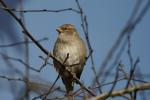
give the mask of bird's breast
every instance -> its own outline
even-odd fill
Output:
[[[77,63],[79,63],[80,59],[80,56],[79,51],[80,51],[78,47],[74,44],[68,44],[58,43],[58,46],[57,44],[56,49],[54,54],[63,64],[66,59],[66,63],[70,65]]]
[[[57,40],[54,47],[54,52],[53,50],[54,56],[55,56],[63,63],[66,59],[67,57],[67,64],[72,65],[72,64],[76,64],[81,62],[85,59],[86,55],[86,50],[85,46],[81,40],[74,40],[76,41],[72,40],[67,42],[64,42]],[[68,58],[67,56],[68,54]]]

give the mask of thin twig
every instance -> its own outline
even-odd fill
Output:
[[[135,91],[145,90],[149,90],[150,88],[150,83],[145,83],[141,84],[130,87],[129,88],[116,91],[114,91],[110,94],[108,93],[104,93],[98,96],[94,97],[88,100],[102,100],[106,99],[110,97],[115,97],[113,96],[117,97],[115,96],[121,96],[125,94],[134,92]]]
[[[23,41],[19,41],[21,42],[12,43],[10,44],[0,45],[0,48],[7,48],[17,46],[22,45],[26,43],[29,43],[27,44],[32,43],[34,42],[30,41],[27,41],[29,42]],[[37,41],[37,42],[41,42],[49,39],[46,37],[38,40]]]
[[[100,84],[99,80],[98,82],[97,74],[94,61],[92,53],[93,53],[93,51],[90,41],[89,36],[88,25],[87,18],[83,11],[82,6],[81,8],[80,4],[78,0],[76,0],[76,3],[79,10],[80,11],[81,25],[82,28],[85,36],[89,51],[89,55],[87,57],[87,61],[90,56],[92,67],[92,69],[96,79],[96,82],[99,86]],[[102,93],[102,90],[99,88],[98,88],[100,93]]]
[[[37,99],[42,98],[42,100],[48,99],[47,98],[47,97],[56,83],[58,81],[59,77],[59,75],[58,75],[52,86],[49,88],[47,92],[39,96],[33,98],[32,100],[36,100]]]
[[[19,10],[12,8],[4,7],[0,6],[1,9],[8,10],[8,9],[14,12],[18,12],[27,13],[41,13],[45,12],[48,13],[46,12],[56,13],[68,11],[72,11],[77,13],[81,13],[77,10],[72,8],[67,8],[55,10],[42,9],[38,10],[37,9],[35,10],[31,9],[33,10],[30,9],[26,10]]]
[[[148,10],[150,6],[150,0],[148,0],[146,4],[142,10],[141,11],[138,17],[136,19],[135,16],[132,15],[129,19],[129,20],[126,25],[120,33],[120,34],[117,39],[116,41],[110,50],[108,54],[101,65],[97,75],[99,79],[101,75],[102,77],[102,74],[106,71],[104,71],[106,68],[108,63],[111,59],[113,56],[115,52],[118,48],[120,44],[121,44],[123,39],[127,34],[127,33],[130,34],[128,33],[132,34],[131,33],[134,29],[135,27],[141,20],[144,16]],[[92,83],[92,85],[94,85],[97,79],[95,78]],[[138,12],[136,10],[132,10],[134,11]],[[102,69],[104,70],[101,70]]]
[[[127,83],[126,88],[128,88],[133,75],[136,67],[137,67],[137,65],[139,62],[140,61],[139,58],[137,58],[134,64],[132,69],[131,69],[129,78]]]
[[[0,78],[7,79],[9,81],[19,81],[24,82],[26,80],[19,78],[12,78],[2,75],[0,75]]]
[[[109,92],[109,94],[111,94],[115,87],[118,81],[117,82],[119,75],[119,63],[118,66],[116,70],[116,74],[115,77],[114,82]]]
[[[18,22],[16,23],[20,23],[19,24],[22,28],[24,31],[23,33],[27,35],[36,45],[37,46],[39,47],[41,51],[43,51],[46,55],[50,55],[50,57],[54,60],[55,60],[59,63],[61,64],[59,65],[65,66],[58,60],[57,59],[57,58],[53,56],[54,55],[50,53],[38,42],[37,41],[29,32],[24,25],[20,19],[9,9],[4,9]],[[85,87],[80,81],[77,77],[74,77],[74,78],[80,85],[82,87],[88,92],[92,95],[95,96],[95,94]],[[0,1],[3,7],[8,8],[6,4],[3,0]],[[72,73],[69,74],[74,75]],[[63,69],[66,70],[68,69]]]
[[[47,55],[48,55],[48,51],[38,42],[37,41],[30,33],[26,28],[22,21],[21,22],[21,18],[20,20],[10,9],[5,9],[5,11],[6,11],[18,22],[16,23],[20,23],[19,24],[22,28],[23,29],[23,33],[27,35],[36,45],[37,46],[42,50],[40,51],[42,51]],[[3,7],[8,8],[8,7],[4,1],[2,0],[0,0],[0,4],[1,3]],[[51,57],[53,58],[52,55]]]
[[[13,60],[19,62],[25,66],[26,67],[34,71],[38,72],[38,69],[36,69],[32,67],[19,58],[11,57],[3,53],[0,53],[0,55],[4,57],[6,59]]]

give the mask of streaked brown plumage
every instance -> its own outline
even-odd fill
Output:
[[[80,38],[78,33],[74,26],[70,24],[65,24],[56,29],[57,30],[59,34],[54,46],[53,53],[54,56],[63,64],[65,60],[65,67],[70,70],[70,72],[74,73],[79,79],[82,72],[86,58],[86,53],[87,53],[85,44],[81,38]],[[67,94],[67,95],[71,95],[73,90],[73,83],[74,83],[72,75],[70,75],[67,71],[61,70],[61,66],[62,67],[58,62],[54,60],[54,65],[56,69],[59,73],[66,88]],[[67,56],[67,54],[68,55],[68,59]],[[66,59],[67,58],[67,61]]]

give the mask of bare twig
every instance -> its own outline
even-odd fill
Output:
[[[145,90],[149,90],[150,88],[150,83],[145,83],[141,84],[130,87],[129,88],[116,91],[114,91],[110,94],[108,93],[104,93],[100,95],[90,99],[88,100],[103,100],[110,97],[115,97],[113,96],[117,97],[115,96],[121,96],[125,94],[134,92],[135,91]]]
[[[58,80],[60,76],[58,75],[55,81],[51,87],[49,88],[47,92],[37,97],[33,98],[33,100],[35,100],[39,98],[42,98],[43,100],[47,99],[47,97],[56,83]],[[69,57],[69,53],[68,53],[63,63],[64,66]],[[47,61],[49,57],[49,54],[46,59],[45,60],[44,66],[45,65],[47,64]],[[42,67],[41,66],[41,68],[42,68]]]
[[[103,76],[101,75],[106,71],[104,71],[106,68],[108,63],[111,59],[113,57],[114,53],[118,48],[119,46],[122,42],[123,38],[133,31],[135,27],[141,20],[148,10],[150,6],[150,0],[148,0],[146,4],[140,13],[138,17],[135,18],[135,15],[130,15],[132,16],[129,18],[129,20],[126,25],[121,32],[116,41],[110,50],[108,54],[101,65],[97,75],[99,79],[101,77],[99,76]],[[92,85],[94,85],[97,79],[95,78],[92,83]],[[136,14],[134,13],[137,12],[137,8],[136,6],[134,11],[133,9],[134,12],[132,13]],[[139,7],[139,3],[137,6]],[[102,69],[104,70],[101,70]]]
[[[24,77],[26,78],[25,85],[26,85],[25,90],[24,97],[22,98],[26,98],[28,100],[29,98],[29,94],[30,96],[29,91],[30,91],[29,88],[28,83],[29,85],[30,76],[29,78],[30,74],[30,71],[28,67],[25,67],[25,72],[23,73],[25,73]],[[27,37],[24,33],[23,35],[25,43],[24,46],[25,47],[24,58],[26,64],[29,65],[30,61],[29,63],[29,57],[30,59],[29,54],[29,46],[28,42],[29,40],[28,35]],[[20,14],[20,19],[24,24],[25,26],[25,22],[24,13],[22,12],[18,13]],[[20,6],[20,10],[23,10],[24,9],[23,4],[23,0],[19,0]]]
[[[103,81],[107,80],[108,76],[110,76],[111,72],[116,66],[119,62],[119,60],[124,50],[127,43],[126,39],[123,41],[122,39],[123,43],[121,47],[120,48],[120,49],[116,55],[115,59],[113,63],[111,65],[105,72],[103,75],[101,82],[105,82]]]
[[[52,86],[49,88],[47,92],[39,96],[33,98],[32,100],[36,100],[37,99],[42,98],[42,100],[46,100],[47,98],[47,97],[56,83],[58,80],[60,76],[58,75]]]
[[[81,13],[77,10],[72,8],[67,8],[55,10],[42,9],[38,10],[37,9],[35,10],[31,9],[33,10],[30,9],[26,10],[19,10],[12,8],[4,7],[0,6],[1,9],[8,10],[8,9],[14,12],[18,12],[27,13],[40,13],[47,12],[45,13],[49,12],[52,13],[56,13],[68,11],[72,11],[77,13]]]
[[[27,41],[29,42],[23,41],[19,42],[9,44],[1,45],[0,44],[0,48],[7,48],[17,46],[22,45],[26,43],[34,43],[31,41]],[[45,37],[46,38],[44,38],[37,40],[37,42],[41,42],[49,39]]]
[[[50,55],[51,58],[55,60],[63,66],[65,65],[61,64],[62,63],[58,60],[57,59],[56,57],[55,57],[44,48],[43,47],[39,42],[37,42],[35,38],[31,35],[22,22],[10,9],[4,9],[18,22],[16,23],[20,23],[19,24],[22,28],[24,31],[23,33],[27,35],[36,45],[37,46],[42,50],[40,51],[43,51],[46,55]],[[82,84],[78,78],[74,76],[74,78],[80,85],[82,87],[92,95],[95,96],[95,94],[88,89]],[[8,8],[8,7],[4,1],[2,0],[0,1],[3,7]],[[74,75],[72,73],[69,74]],[[63,69],[66,70],[68,69]]]
[[[34,71],[39,72],[38,69],[36,69],[32,67],[26,63],[22,60],[18,58],[7,56],[6,54],[2,53],[0,53],[0,55],[4,57],[6,59],[13,60],[19,62],[25,66],[25,67],[29,68],[29,69]]]
[[[37,43],[37,41],[30,33],[26,28],[22,21],[21,22],[21,18],[20,20],[10,9],[5,9],[5,11],[6,11],[18,22],[16,23],[20,23],[19,24],[22,28],[24,32],[23,33],[27,35],[36,45],[37,46],[42,50],[40,51],[42,51],[47,55],[48,55],[48,51],[44,48],[43,47],[38,41]],[[4,1],[2,0],[0,0],[0,4],[1,3],[3,7],[8,8],[8,7]],[[51,57],[53,58],[52,55]]]
[[[53,65],[49,63],[48,64],[48,60],[51,54],[51,52],[49,52],[46,58],[43,58],[41,55],[40,58],[44,60],[44,64],[42,64],[39,70],[39,72],[45,67],[46,67],[47,64]]]
[[[114,82],[109,92],[109,94],[111,94],[115,87],[118,81],[117,82],[119,75],[119,64],[116,70],[116,74],[115,77]]]
[[[89,36],[88,25],[87,18],[83,11],[82,6],[81,8],[80,4],[78,0],[76,0],[76,3],[79,10],[80,11],[81,25],[82,28],[85,36],[89,51],[89,55],[87,57],[87,61],[89,57],[90,57],[92,65],[92,69],[94,74],[96,78],[96,82],[99,86],[100,84],[99,80],[98,82],[97,74],[94,62],[93,55],[92,56],[93,51],[90,41]],[[102,90],[99,88],[98,88],[100,93],[102,93]]]
[[[50,92],[51,92],[52,89],[60,77],[59,75],[58,75],[52,86],[49,88],[48,92],[44,95],[43,99],[45,100]]]
[[[139,62],[140,61],[138,57],[134,64],[132,69],[131,69],[129,78],[127,83],[126,87],[127,89],[129,85],[133,75],[136,67],[137,67],[137,65]]]
[[[101,86],[96,86],[90,89],[94,89],[99,87],[103,87],[109,85],[114,84],[115,81],[113,81],[112,82],[108,82],[104,84],[99,85]],[[137,82],[144,83],[148,83],[150,82],[138,79],[133,78],[130,80],[133,80]],[[129,78],[126,77],[122,77],[124,78],[121,78],[117,80],[116,79],[117,82],[127,80]]]
[[[0,75],[0,78],[7,79],[9,81],[19,81],[24,82],[26,80],[19,78],[12,78],[2,75]]]

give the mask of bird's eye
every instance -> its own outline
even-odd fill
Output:
[[[64,30],[67,30],[69,28],[65,27],[64,26]]]

